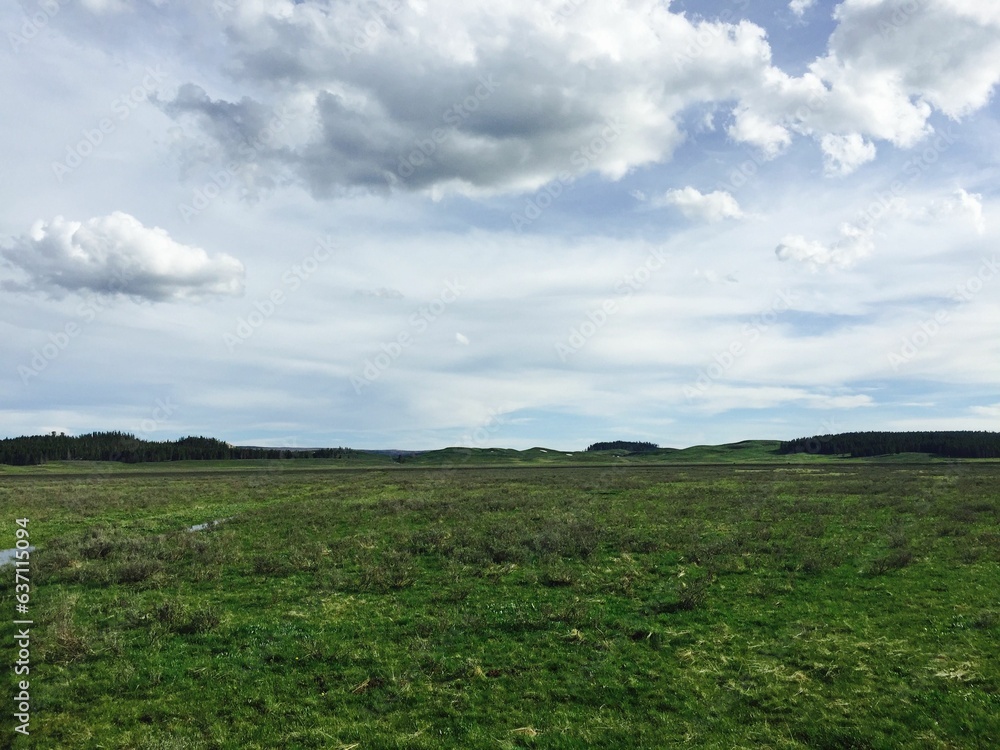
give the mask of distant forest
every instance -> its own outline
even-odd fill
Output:
[[[259,448],[237,447],[213,438],[199,437],[187,437],[174,441],[146,441],[124,432],[96,432],[78,436],[53,433],[49,435],[0,439],[0,464],[23,465],[35,465],[58,460],[115,461],[125,463],[160,462],[188,460],[268,459],[341,458],[356,452],[347,448],[335,448],[315,450],[286,450]]]
[[[653,443],[647,442],[615,441],[609,442],[599,442],[591,444],[586,450],[591,451],[620,450],[626,450],[635,453],[641,453],[654,451],[659,449],[659,446]]]
[[[941,457],[956,458],[1000,458],[1000,433],[980,431],[942,431],[938,432],[858,432],[817,436],[782,442],[779,450],[779,454],[810,453],[825,455],[849,455],[853,458],[878,456],[912,452],[933,454]]]

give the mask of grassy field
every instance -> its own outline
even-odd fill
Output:
[[[0,548],[13,546],[16,517],[32,519],[32,735],[15,737],[9,710],[0,736],[13,747],[64,748],[997,748],[1000,740],[1000,464],[904,464],[825,461],[799,465],[755,464],[445,470],[295,471],[264,464],[250,470],[150,475],[131,470],[54,477],[38,470],[0,477]],[[14,619],[13,572],[0,580],[3,609]],[[0,657],[9,666],[17,656],[5,637]],[[229,519],[205,531],[188,532],[189,525]],[[14,693],[12,669],[3,667],[9,696]]]

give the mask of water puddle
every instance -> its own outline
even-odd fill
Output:
[[[218,519],[208,522],[192,526],[187,529],[190,532],[202,531],[203,530],[214,527],[217,525],[229,520],[229,518],[225,518],[221,519]]]
[[[15,560],[15,555],[17,551],[17,547],[12,549],[0,550],[0,566],[13,563]],[[35,550],[35,546],[27,546],[27,551],[31,552]]]
[[[15,556],[18,549],[13,547],[12,549],[0,550],[0,566],[11,564],[16,560]],[[229,517],[191,526],[187,530],[191,532],[201,531],[215,526],[229,520]],[[30,546],[25,549],[30,552],[35,551],[35,546]]]

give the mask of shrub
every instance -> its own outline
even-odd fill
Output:
[[[168,630],[180,634],[192,634],[206,632],[213,629],[221,623],[221,617],[216,609],[210,606],[189,607],[178,601],[169,599],[161,602],[154,607],[151,613],[151,617],[143,617],[142,620],[154,620],[165,626]]]
[[[158,560],[133,559],[114,565],[110,570],[109,577],[113,583],[132,584],[143,582],[163,572],[165,566]]]
[[[878,557],[870,563],[865,572],[870,577],[877,577],[906,567],[914,561],[914,555],[912,551],[908,549],[895,550],[883,556]]]
[[[77,661],[89,656],[92,652],[93,635],[75,623],[74,614],[78,597],[70,596],[60,602],[51,617],[48,637],[41,642],[45,644],[44,655],[46,660],[57,663],[67,663]]]

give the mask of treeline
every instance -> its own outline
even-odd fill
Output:
[[[591,444],[586,450],[591,451],[622,450],[626,450],[633,453],[641,453],[654,451],[659,449],[659,446],[653,443],[647,442],[619,441],[611,441],[609,442],[599,442]]]
[[[146,441],[124,432],[96,432],[78,436],[53,433],[49,435],[20,437],[0,440],[0,464],[23,465],[35,465],[60,460],[116,461],[125,463],[158,462],[189,460],[277,459],[342,458],[355,453],[349,448],[337,448],[310,450],[287,450],[233,446],[217,439],[204,437],[187,437],[174,441]]]
[[[867,457],[905,453],[926,453],[949,458],[1000,458],[1000,433],[981,431],[937,431],[933,432],[856,432],[831,435],[822,435],[782,442],[779,450],[780,454],[807,453],[826,455],[849,455],[853,458]]]

